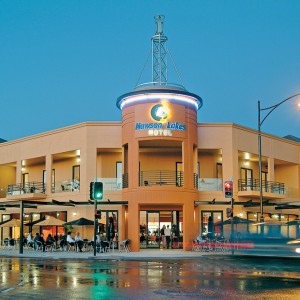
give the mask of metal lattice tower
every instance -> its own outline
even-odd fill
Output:
[[[152,83],[159,85],[167,85],[167,50],[166,46],[167,38],[163,32],[163,24],[164,16],[160,15],[155,17],[156,28],[156,32],[152,39]]]

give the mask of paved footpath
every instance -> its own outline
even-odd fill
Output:
[[[227,252],[220,252],[184,251],[181,249],[143,249],[139,252],[120,252],[117,250],[111,251],[107,253],[97,253],[95,257],[93,251],[78,252],[70,251],[59,251],[47,252],[35,251],[31,249],[24,249],[23,254],[19,254],[19,249],[0,249],[0,257],[13,257],[36,258],[44,257],[48,259],[86,259],[123,260],[168,259],[189,259],[215,255],[220,256],[230,256],[232,255],[231,251]],[[235,251],[234,256],[252,256],[285,257],[291,258],[292,257],[296,257],[300,258],[300,255],[294,255],[269,251],[250,251]]]

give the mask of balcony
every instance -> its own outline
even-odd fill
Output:
[[[222,191],[222,178],[199,178],[198,181],[198,190],[201,191]]]
[[[182,171],[178,171],[160,170],[150,170],[148,171],[143,171],[139,172],[139,186],[170,186],[183,187],[184,185],[184,176]]]
[[[97,178],[97,181],[103,183],[103,190],[106,191],[121,191],[122,189],[122,179],[120,178]]]
[[[24,184],[8,185],[6,198],[8,199],[15,200],[24,200],[29,199],[33,200],[42,199],[46,198],[45,189],[46,188],[45,183],[41,182],[36,182],[32,181],[34,182],[27,182]]]
[[[238,196],[241,196],[259,198],[260,196],[260,190],[259,179],[251,179],[245,180],[239,179],[238,182]],[[276,199],[283,199],[286,197],[285,192],[285,187],[284,183],[269,181],[263,180],[262,183],[262,189],[265,198]]]
[[[52,188],[52,193],[68,192],[72,192],[79,191],[80,189],[80,181],[75,179],[73,180],[67,180],[59,181],[55,182],[55,184]]]

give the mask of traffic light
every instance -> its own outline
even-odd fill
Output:
[[[95,210],[95,219],[101,219],[101,210]]]
[[[233,182],[231,181],[225,181],[224,186],[224,190],[225,198],[232,198],[233,196]]]
[[[91,182],[90,185],[90,199],[93,200],[101,200],[103,197],[103,183],[101,182]]]

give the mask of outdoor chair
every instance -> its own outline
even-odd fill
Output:
[[[71,251],[71,250],[75,251],[75,243],[73,242],[69,243],[68,241],[67,244],[67,248],[68,250],[66,251]]]
[[[200,251],[200,246],[197,240],[193,240],[192,251]]]
[[[43,246],[41,242],[40,241],[36,241],[34,244],[35,248],[35,251],[43,251]]]
[[[65,251],[67,250],[67,244],[66,240],[63,239],[59,241],[59,246],[60,250]]]
[[[53,252],[54,244],[55,243],[46,243],[45,250],[46,251],[50,250],[48,251]]]
[[[130,240],[126,239],[127,240],[120,241],[119,246],[119,252],[130,252],[130,248],[129,243],[130,245]]]

